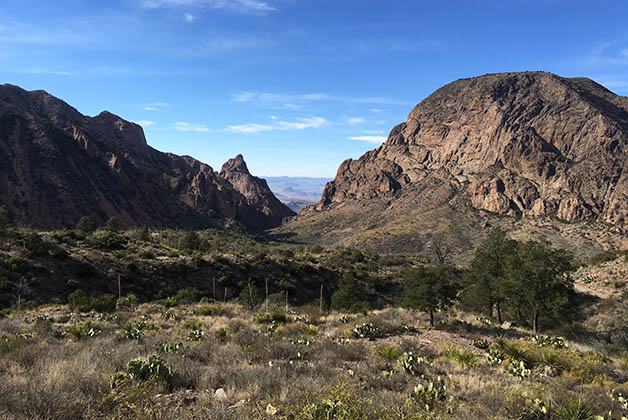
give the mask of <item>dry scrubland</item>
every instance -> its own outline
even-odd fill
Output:
[[[525,329],[496,327],[490,321],[454,310],[438,314],[436,327],[430,329],[427,315],[394,307],[361,314],[321,314],[316,307],[306,306],[285,312],[281,306],[253,311],[238,304],[200,303],[167,308],[153,303],[138,305],[123,299],[114,314],[73,313],[64,305],[49,306],[25,312],[15,312],[0,321],[0,414],[6,419],[144,418],[149,419],[192,418],[237,419],[291,418],[299,419],[566,419],[620,418],[628,413],[623,395],[628,395],[628,356],[600,339],[607,315],[591,313],[588,321],[556,331],[572,338],[563,342],[556,338],[535,338]],[[605,302],[612,307],[619,302]]]
[[[551,275],[561,294],[542,309],[542,336],[530,332],[531,305],[544,296],[524,297],[521,285],[529,285],[517,269],[517,251],[550,251],[541,244],[514,243],[493,230],[468,266],[430,265],[426,255],[385,255],[352,249],[295,246],[284,242],[257,239],[231,232],[119,231],[113,224],[105,230],[80,229],[42,233],[21,229],[5,229],[0,237],[0,333],[0,419],[284,419],[307,420],[406,419],[621,419],[628,414],[628,305],[626,252],[607,252],[577,263],[574,291],[570,276]],[[483,307],[480,277],[493,250],[509,250],[507,271],[492,279],[505,290],[503,314],[508,323],[502,324],[470,311],[467,305]],[[442,300],[449,310],[436,311],[434,327],[427,313],[398,308],[429,300],[433,284],[454,279],[459,301]],[[324,285],[322,312],[317,299]],[[269,303],[264,302],[266,283],[269,288]],[[116,300],[119,284],[125,296]]]

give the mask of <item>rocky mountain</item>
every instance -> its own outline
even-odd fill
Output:
[[[245,197],[249,205],[265,214],[273,226],[280,225],[284,219],[295,215],[295,213],[279,201],[271,191],[266,180],[252,176],[249,171],[242,155],[238,154],[235,158],[231,159],[224,164],[220,172],[220,177],[227,180],[233,187]]]
[[[85,116],[64,102],[43,91],[30,92],[11,85],[1,85],[0,90],[0,202],[8,206],[15,223],[40,228],[57,228],[73,226],[80,217],[89,215],[101,223],[111,216],[117,216],[124,227],[142,226],[196,228],[235,222],[251,228],[262,229],[277,226],[285,216],[294,214],[277,200],[263,183],[251,177],[254,187],[248,187],[245,180],[238,180],[235,186],[207,165],[190,157],[159,152],[147,145],[142,128],[106,111],[94,117]]]
[[[591,80],[583,78],[563,78],[543,71],[489,75],[456,81],[439,89],[422,101],[410,112],[407,121],[393,128],[385,143],[356,160],[347,160],[340,165],[335,179],[326,185],[320,203],[302,210],[297,223],[290,228],[302,233],[304,225],[312,226],[333,212],[343,229],[368,232],[368,239],[379,238],[393,243],[399,237],[400,231],[414,231],[409,226],[428,225],[438,218],[446,226],[459,226],[463,240],[474,237],[477,224],[520,222],[520,226],[550,222],[553,231],[567,224],[598,224],[598,231],[615,231],[622,236],[628,229],[628,98],[618,96]],[[364,207],[377,211],[380,220],[352,217],[355,212],[365,213]],[[416,236],[435,231],[448,232],[448,228],[426,226]],[[361,227],[367,219],[370,226]]]

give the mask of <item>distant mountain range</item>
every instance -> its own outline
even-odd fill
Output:
[[[295,212],[299,212],[305,206],[318,202],[321,198],[322,193],[327,182],[332,180],[328,178],[292,177],[282,176],[284,177],[264,177],[275,196]]]
[[[0,90],[0,203],[8,206],[12,219],[16,224],[45,229],[72,227],[80,217],[88,215],[101,223],[115,215],[123,227],[141,227],[202,228],[237,223],[253,229],[264,229],[276,226],[295,214],[272,194],[265,181],[250,175],[241,155],[227,162],[219,174],[209,166],[190,157],[160,152],[148,146],[141,127],[106,111],[94,117],[85,116],[69,105],[43,91],[26,91],[14,85],[1,85]]]

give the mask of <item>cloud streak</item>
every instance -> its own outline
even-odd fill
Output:
[[[170,104],[163,102],[154,102],[156,103],[151,103],[145,104],[141,107],[145,110],[148,111],[155,111],[162,108],[168,107],[171,105]]]
[[[137,124],[143,127],[146,127],[154,125],[155,123],[154,121],[142,120],[138,121],[133,121]]]
[[[349,137],[350,140],[367,142],[380,144],[386,141],[387,138],[384,136],[352,136],[354,137]]]
[[[145,8],[152,9],[178,7],[184,6],[189,7],[216,9],[227,9],[239,12],[255,12],[260,13],[276,11],[278,9],[265,1],[257,0],[141,0],[141,6]]]
[[[260,92],[241,92],[232,95],[231,101],[241,103],[256,103],[260,105],[284,105],[288,104],[295,105],[314,102],[338,102],[364,104],[397,105],[412,105],[412,102],[385,97],[358,97],[340,96],[323,93],[284,94],[282,93]]]
[[[174,125],[174,129],[181,132],[190,132],[205,133],[210,131],[210,129],[203,125],[199,124],[195,124],[187,122],[176,122]]]
[[[312,128],[319,128],[328,124],[327,120],[321,117],[312,116],[314,117],[310,117],[298,118],[294,121],[280,121],[273,119],[275,121],[272,125],[268,124],[264,124],[250,123],[238,125],[228,125],[226,131],[238,134],[252,134],[270,131],[278,131],[301,130]]]

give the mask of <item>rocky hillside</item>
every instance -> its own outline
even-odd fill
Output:
[[[293,229],[302,234],[324,216],[316,213],[333,212],[349,219],[343,228],[350,229],[350,224],[362,225],[369,219],[370,237],[393,235],[390,226],[403,218],[405,225],[438,218],[446,225],[455,225],[470,233],[478,223],[490,224],[521,220],[524,225],[539,224],[539,220],[551,220],[554,226],[584,222],[600,225],[600,231],[612,227],[621,237],[628,229],[628,98],[617,96],[592,80],[581,78],[562,78],[547,72],[496,74],[456,81],[439,89],[416,106],[409,115],[407,121],[395,127],[383,145],[355,160],[350,159],[342,163],[333,182],[327,184],[321,200],[317,205],[305,209]],[[376,212],[379,205],[379,220],[351,217],[356,212],[365,214],[364,207]]]
[[[45,229],[73,226],[80,217],[89,215],[101,223],[111,216],[117,216],[124,227],[140,226],[197,228],[234,222],[253,228],[266,228],[279,225],[282,218],[293,213],[273,197],[269,189],[257,183],[254,190],[262,196],[259,200],[243,194],[248,188],[240,182],[236,187],[209,166],[190,157],[160,152],[148,146],[141,127],[106,111],[93,118],[85,116],[64,102],[42,91],[29,92],[13,85],[1,85],[0,90],[0,202],[8,205],[14,223]]]

